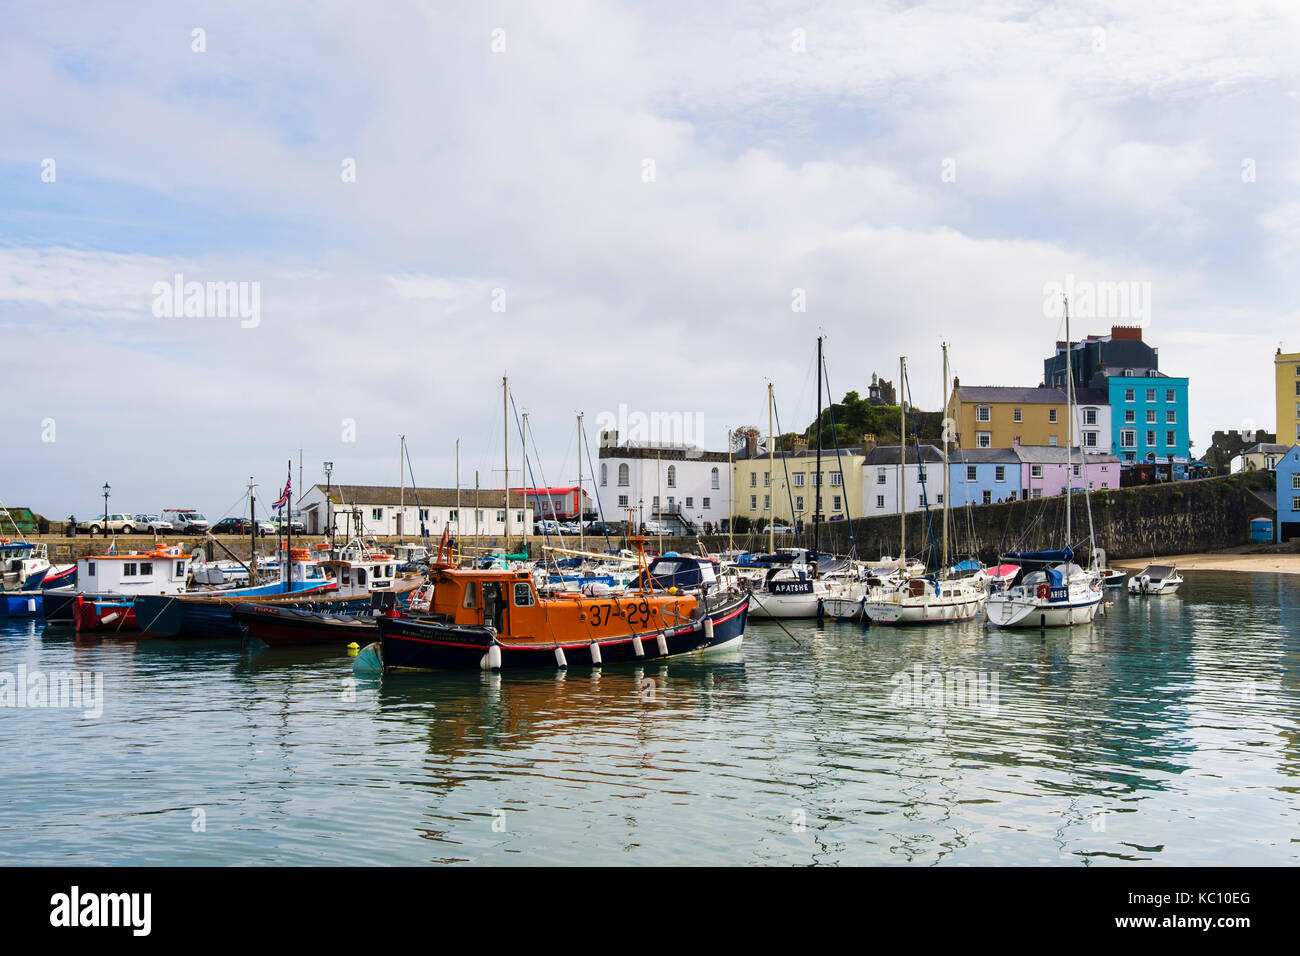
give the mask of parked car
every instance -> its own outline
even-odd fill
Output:
[[[615,535],[623,533],[621,528],[614,524],[597,521],[592,521],[587,523],[585,530],[585,534],[604,534]]]
[[[794,534],[795,530],[792,526],[778,522],[773,525],[772,531],[777,534]]]
[[[288,525],[293,534],[305,534],[305,525],[300,519],[296,518],[286,521],[278,517],[271,517],[268,523],[272,530],[272,533],[278,533],[282,530],[284,525]]]
[[[174,526],[171,521],[162,519],[157,515],[143,514],[134,515],[136,530],[142,530],[148,533],[157,534],[170,532],[174,530]]]
[[[86,531],[91,535],[99,534],[104,535],[111,533],[116,534],[133,534],[136,529],[135,521],[130,515],[119,513],[114,513],[81,522],[78,526],[78,530]]]
[[[206,534],[211,526],[205,516],[193,509],[164,509],[161,517],[171,522],[175,531],[182,534]]]
[[[220,520],[211,528],[212,534],[233,534],[246,535],[250,533],[251,523],[250,519],[241,517],[229,517]],[[257,526],[258,533],[264,535],[276,533],[274,526],[264,521],[258,521]]]
[[[552,519],[544,519],[534,523],[534,533],[538,535],[551,534],[557,534],[561,533],[561,528],[559,522]]]

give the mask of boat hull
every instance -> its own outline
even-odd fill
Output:
[[[488,628],[447,625],[415,618],[389,617],[377,619],[383,669],[445,670],[450,669],[489,669],[495,652],[499,652],[501,670],[641,662],[692,653],[711,652],[738,647],[742,642],[749,606],[749,595],[686,625],[634,635],[630,634],[598,640],[548,641],[498,640]],[[563,651],[563,665],[556,647]]]
[[[251,604],[235,607],[232,611],[234,616],[247,630],[249,635],[275,647],[330,645],[345,646],[353,642],[364,645],[373,641],[379,636],[376,618],[314,612],[286,606]]]
[[[1012,628],[1034,628],[1067,627],[1090,623],[1100,610],[1102,598],[1099,592],[1085,599],[1077,598],[1059,602],[1049,602],[1032,599],[989,601],[986,607],[986,616],[989,622],[999,627]]]
[[[953,623],[974,619],[979,613],[985,602],[983,597],[971,597],[964,599],[939,599],[924,601],[906,599],[897,602],[885,601],[867,601],[864,606],[864,612],[868,620],[874,624],[892,625]]]
[[[268,596],[262,595],[241,600],[237,597],[222,598],[169,595],[138,595],[134,599],[137,620],[142,631],[155,638],[194,638],[201,639],[242,638],[248,633],[243,623],[235,618],[232,610],[243,603],[268,601]],[[295,606],[305,609],[325,607],[340,611],[360,611],[371,603],[368,595],[331,602],[324,600],[329,592],[302,590],[276,599],[273,603]]]
[[[88,600],[84,598],[79,598],[74,609],[74,624],[77,632],[138,632],[140,629],[136,620],[133,603],[129,600],[96,600],[92,598]]]
[[[2,592],[0,596],[0,618],[14,618],[39,616],[43,614],[44,596],[41,592]]]

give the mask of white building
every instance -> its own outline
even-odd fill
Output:
[[[862,467],[863,514],[867,517],[899,513],[899,445],[875,446],[867,455]],[[920,445],[920,463],[915,445],[907,446],[903,472],[905,507],[907,513],[922,510],[922,489],[929,508],[943,508],[943,461],[941,449],[929,444]]]
[[[1075,409],[1074,444],[1088,454],[1113,454],[1112,409],[1107,392],[1103,389],[1079,388],[1075,390]]]
[[[498,536],[506,534],[506,515],[504,489],[461,489],[458,497],[455,488],[407,488],[403,491],[397,486],[370,486],[334,485],[328,486],[317,483],[300,497],[296,506],[309,535],[328,535],[328,522],[332,518],[336,536],[365,535],[419,537],[422,520],[429,537],[439,537],[449,525],[451,536],[472,535]],[[511,493],[512,511],[510,515],[512,536],[532,532],[533,509],[525,506],[523,497],[516,491]]]
[[[634,524],[661,522],[666,534],[680,530],[690,533],[700,531],[706,522],[716,527],[728,516],[730,473],[727,453],[704,451],[693,445],[643,442],[618,443],[618,432],[602,431],[596,480],[597,496],[605,522],[627,521],[631,511]]]

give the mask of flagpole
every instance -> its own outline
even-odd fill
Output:
[[[286,525],[283,521],[284,510],[282,505],[282,522],[286,528],[286,570],[285,593],[292,592],[292,530],[291,507],[290,510],[290,519]],[[286,504],[291,503],[292,491],[291,485],[292,467],[292,460],[289,458],[287,466],[287,477],[285,491]]]

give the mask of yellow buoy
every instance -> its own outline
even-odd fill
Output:
[[[348,655],[355,657],[359,653],[360,647],[356,642],[352,642],[346,648]]]

